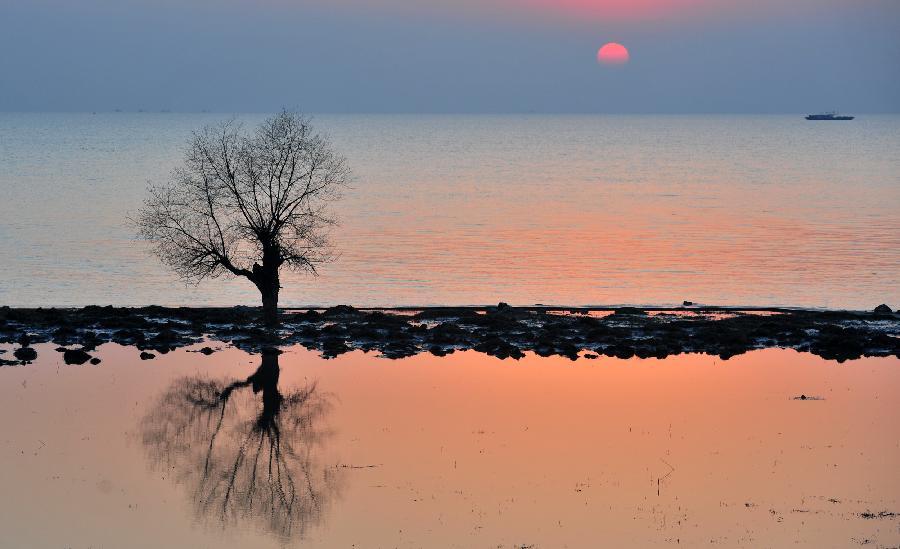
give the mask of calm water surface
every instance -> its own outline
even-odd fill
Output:
[[[315,117],[350,161],[358,179],[338,209],[343,224],[333,234],[343,256],[323,269],[320,279],[288,278],[281,298],[286,305],[354,303],[360,305],[486,304],[502,300],[516,304],[680,304],[683,299],[712,304],[802,306],[869,309],[882,302],[900,305],[900,116],[863,116],[849,124],[808,123],[799,116],[348,116]],[[171,276],[134,238],[124,219],[141,204],[147,182],[163,180],[178,163],[191,130],[223,118],[219,115],[147,114],[0,114],[0,252],[5,266],[0,281],[0,303],[19,306],[109,304],[256,304],[255,289],[240,280],[186,287]],[[261,117],[241,116],[251,126]]]
[[[442,358],[422,355],[393,362],[355,351],[328,362],[302,348],[266,358],[229,348],[208,357],[183,349],[142,362],[136,349],[109,344],[99,348],[100,366],[66,366],[52,345],[39,345],[36,363],[0,369],[0,547],[454,547],[515,548],[680,546],[755,547],[896,547],[900,542],[900,518],[876,514],[900,512],[900,359],[862,359],[841,364],[785,350],[756,351],[723,362],[716,357],[685,355],[660,360],[569,360],[529,356],[515,363],[467,351]],[[795,400],[802,393],[822,400]]]

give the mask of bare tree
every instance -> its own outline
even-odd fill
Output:
[[[252,134],[244,132],[241,125],[232,120],[215,126],[209,126],[194,134],[182,165],[167,184],[150,186],[149,195],[136,219],[139,235],[153,244],[154,253],[185,280],[195,282],[224,275],[246,277],[260,290],[266,324],[278,322],[279,273],[282,267],[315,275],[319,264],[333,259],[326,229],[335,223],[328,208],[351,178],[345,158],[334,151],[329,140],[313,131],[308,120],[295,112],[283,111],[263,122]]]

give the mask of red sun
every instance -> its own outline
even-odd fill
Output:
[[[598,62],[608,65],[622,65],[628,62],[630,58],[628,50],[622,44],[611,42],[602,46],[598,51],[597,56]]]

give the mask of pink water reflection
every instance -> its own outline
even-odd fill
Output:
[[[280,356],[278,387],[282,395],[296,394],[312,385],[333,404],[307,428],[330,435],[310,447],[297,440],[316,483],[333,474],[340,477],[340,489],[319,500],[318,515],[286,538],[309,547],[360,546],[480,546],[595,547],[598,540],[617,546],[684,544],[845,547],[866,539],[885,546],[899,543],[896,517],[866,519],[863,512],[898,511],[900,448],[896,427],[900,398],[900,362],[894,358],[857,360],[842,365],[792,351],[758,350],[724,362],[715,357],[683,355],[666,359],[571,361],[552,357],[502,361],[469,351],[442,358],[424,355],[392,362],[356,351],[327,362],[297,347]],[[53,350],[41,348],[37,364],[0,369],[0,479],[8,495],[0,500],[0,546],[279,546],[287,539],[268,521],[260,521],[246,502],[229,514],[207,512],[191,479],[204,465],[162,460],[147,441],[148,418],[168,415],[165,395],[184,389],[186,380],[207,380],[219,387],[247,379],[260,369],[260,358],[231,348],[208,357],[179,350],[142,363],[134,350],[106,344],[100,366],[65,366]],[[262,395],[245,386],[231,405],[225,438],[242,441],[265,409]],[[201,454],[206,446],[212,414],[175,438]],[[823,397],[815,401],[793,400],[800,394]]]

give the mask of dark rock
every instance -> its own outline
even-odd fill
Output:
[[[89,362],[93,365],[97,365],[101,363],[101,359],[96,357],[92,357]]]
[[[384,327],[388,326],[397,327],[405,327],[409,326],[409,317],[400,315],[390,314],[380,311],[374,311],[366,315],[364,320],[366,324],[375,327]]]
[[[573,361],[577,360],[579,357],[579,348],[571,342],[563,342],[558,349],[558,354],[566,357]]]
[[[422,335],[428,332],[428,327],[424,325],[408,325],[407,323],[406,328],[410,334]]]
[[[202,348],[199,352],[207,356],[212,354],[216,351],[209,347],[207,346]]]
[[[517,360],[525,356],[523,352],[516,346],[497,336],[489,336],[474,346],[474,349],[480,352],[494,356],[501,359],[510,358]]]
[[[168,343],[177,342],[180,338],[179,334],[173,330],[169,328],[164,328],[152,338],[151,337],[151,341],[155,343]]]
[[[459,319],[459,320],[475,318],[480,316],[477,311],[471,308],[461,307],[436,307],[426,309],[416,314],[414,318],[418,320],[453,319]]]
[[[295,333],[296,336],[307,340],[313,340],[317,338],[319,333],[317,329],[311,326],[305,326]]]
[[[87,331],[81,335],[80,340],[83,349],[88,350],[94,350],[98,346],[104,342],[97,333],[91,331]]]
[[[688,306],[693,306],[694,304],[693,302],[685,300],[684,302],[683,300],[683,306],[687,307]]]
[[[632,307],[621,307],[616,309],[613,314],[618,315],[647,315],[646,311],[638,308]]]
[[[334,323],[326,326],[321,329],[321,333],[326,336],[335,337],[339,337],[347,335],[347,329],[345,325],[338,323]]]
[[[25,362],[31,362],[37,359],[37,354],[36,350],[30,347],[22,347],[15,350],[13,354],[19,360]]]
[[[64,325],[56,329],[53,333],[53,337],[54,341],[61,342],[67,342],[72,340],[76,337],[77,333],[75,329],[68,325]]]
[[[382,347],[382,353],[384,357],[392,359],[406,358],[418,354],[420,350],[417,345],[410,342],[392,341]]]
[[[143,360],[147,360],[154,359],[156,355],[153,354],[145,351],[140,353],[140,359]]]
[[[323,315],[327,317],[356,316],[359,315],[360,311],[352,306],[346,305],[340,305],[332,307],[325,310]]]
[[[479,315],[472,320],[475,322],[508,322],[518,319],[520,320],[534,316],[528,309],[513,307],[501,301],[496,307],[488,307],[483,315]]]
[[[112,335],[112,340],[121,344],[136,344],[140,345],[144,343],[146,339],[144,332],[137,329],[127,328],[116,330]]]
[[[433,346],[429,348],[429,352],[433,355],[440,357],[446,356],[453,353],[455,350],[451,348],[445,348],[438,346]]]
[[[69,349],[65,350],[63,358],[65,363],[71,365],[81,365],[89,361],[92,357],[82,349]]]
[[[893,313],[891,308],[885,304],[881,304],[874,309],[874,313],[877,315],[889,315]]]
[[[648,315],[640,308],[624,307],[614,311],[618,315],[598,319],[585,315],[555,315],[531,308],[500,305],[486,308],[460,307],[422,309],[415,317],[390,311],[364,312],[347,306],[332,308],[325,314],[302,312],[285,314],[283,331],[263,330],[257,322],[258,308],[174,308],[152,307],[133,308],[91,307],[80,309],[16,309],[0,307],[0,343],[20,342],[22,348],[49,341],[62,346],[60,353],[77,343],[85,354],[110,341],[159,354],[199,342],[202,336],[253,352],[268,346],[299,344],[331,356],[350,350],[374,351],[391,358],[426,352],[440,354],[476,347],[495,356],[516,356],[531,350],[541,356],[561,355],[574,358],[587,348],[598,354],[622,357],[663,357],[687,352],[715,355],[726,358],[760,348],[778,347],[813,353],[827,359],[841,361],[867,356],[900,356],[900,318],[887,312],[877,314],[840,311],[782,310],[771,316],[745,314],[732,310],[726,319],[708,316]],[[437,327],[422,321],[440,320]]]
[[[300,319],[309,322],[315,322],[320,320],[321,315],[317,311],[310,309],[302,314],[296,316],[300,318]]]
[[[428,335],[430,341],[435,344],[442,345],[449,345],[462,343],[467,340],[468,332],[452,322],[444,322],[427,331]]]
[[[516,317],[518,316],[512,308],[506,310],[502,310],[493,311],[489,314],[479,315],[465,321],[467,323],[494,331],[503,331],[509,333],[522,328]]]
[[[629,359],[635,356],[634,349],[629,345],[619,343],[607,348],[603,353],[609,356],[621,359]]]

